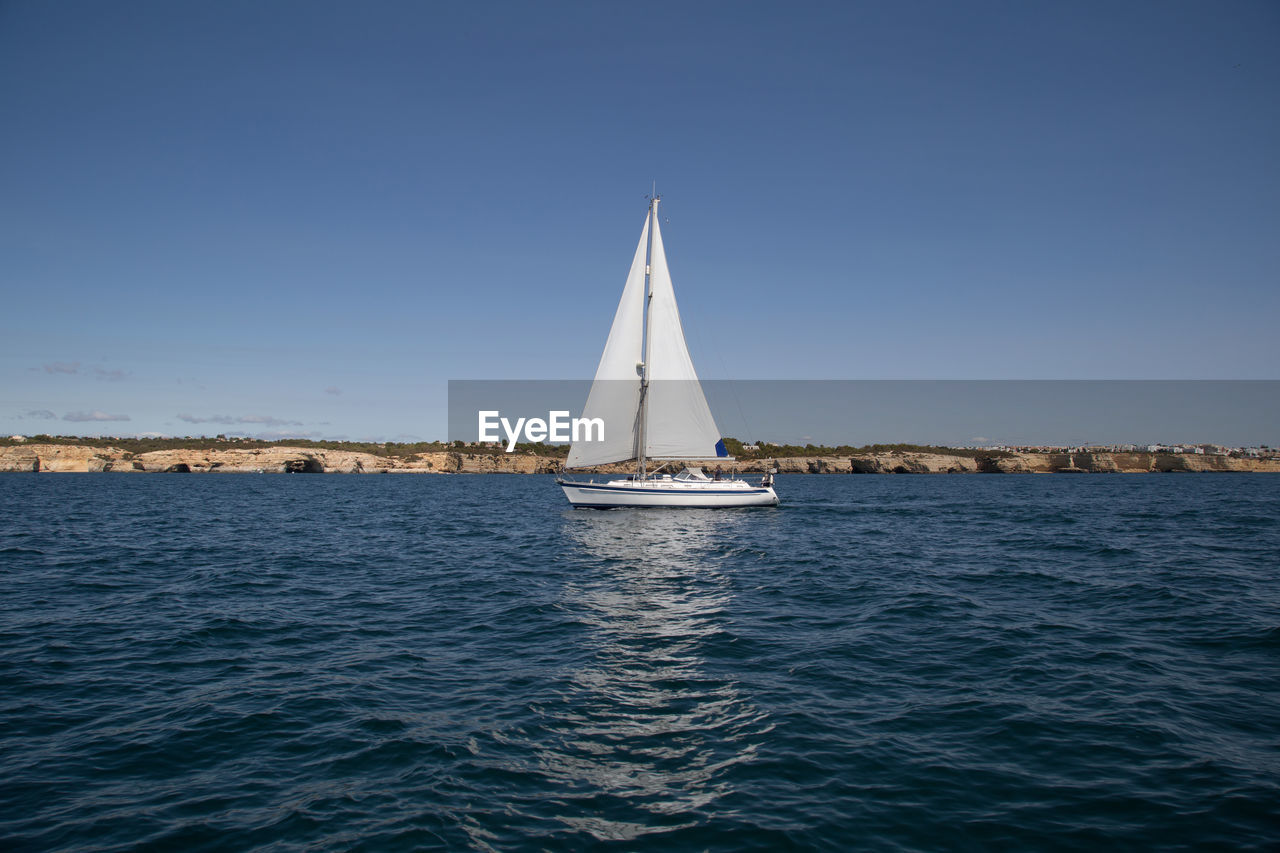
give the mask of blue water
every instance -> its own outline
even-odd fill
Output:
[[[781,508],[732,511],[571,511],[547,476],[21,475],[0,475],[0,844],[10,850],[584,849],[1154,849],[1273,847],[1280,833],[1280,477],[1261,475],[779,477]]]

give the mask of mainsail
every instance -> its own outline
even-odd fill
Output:
[[[688,353],[658,223],[655,198],[651,206],[582,417],[587,419],[601,418],[605,425],[604,441],[574,441],[566,461],[566,468],[584,467],[637,458],[637,434],[644,436],[643,456],[655,459],[704,459],[727,455]],[[647,337],[646,345],[646,271],[648,280]],[[646,269],[646,247],[650,260]]]
[[[647,217],[614,320],[582,414],[585,419],[601,419],[605,425],[603,441],[580,441],[572,443],[565,465],[570,468],[592,466],[635,458],[636,416],[640,399],[641,377],[639,366],[642,360],[646,253],[649,231],[649,217]]]

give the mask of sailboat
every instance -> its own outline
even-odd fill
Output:
[[[699,382],[685,340],[667,263],[657,214],[659,198],[655,193],[650,199],[644,227],[583,412],[583,422],[598,421],[604,429],[573,438],[564,469],[582,468],[636,460],[635,473],[601,482],[556,478],[573,507],[728,507],[773,506],[779,502],[769,473],[756,482],[706,473],[701,466],[690,464],[674,475],[667,469],[674,464],[729,458]]]

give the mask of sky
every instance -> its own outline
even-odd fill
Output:
[[[445,438],[448,380],[589,379],[600,355],[655,182],[662,197],[663,235],[691,351],[701,376],[728,379],[1280,379],[1280,50],[1280,4],[1261,2],[1014,2],[614,3],[2,2],[0,15],[0,432],[84,435],[245,435],[400,441]],[[1276,423],[1249,425],[1275,444]]]

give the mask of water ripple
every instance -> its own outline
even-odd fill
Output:
[[[152,477],[5,475],[0,486],[8,512],[0,520],[0,833],[7,849],[505,849],[519,848],[826,849],[1267,847],[1278,837],[1273,804],[1280,800],[1280,684],[1274,676],[1280,643],[1280,479],[1243,475],[1189,477],[782,477],[783,506],[753,512],[572,512],[547,477]]]

